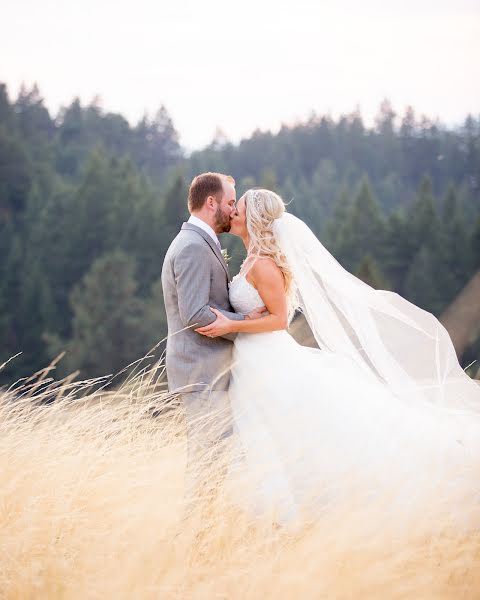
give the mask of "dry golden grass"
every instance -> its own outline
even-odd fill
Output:
[[[294,532],[275,527],[269,519],[257,520],[235,508],[224,492],[194,513],[184,516],[182,506],[185,439],[180,409],[163,410],[170,400],[154,382],[155,372],[137,373],[116,392],[89,391],[89,382],[48,382],[44,374],[2,396],[0,407],[0,597],[11,600],[111,598],[120,599],[290,599],[469,599],[480,598],[480,533],[462,532],[441,522],[441,514],[425,514],[408,528],[380,515],[377,507],[354,502],[331,510],[317,522]]]

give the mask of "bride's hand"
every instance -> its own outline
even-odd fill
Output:
[[[256,308],[246,315],[245,314],[245,319],[249,319],[252,320],[260,318],[267,316],[268,312],[268,310],[265,306],[261,306]]]
[[[209,325],[194,330],[197,331],[196,332],[209,337],[216,337],[232,331],[231,327],[233,322],[222,314],[221,312],[214,308],[211,308],[212,312],[214,312],[217,317],[215,321]]]

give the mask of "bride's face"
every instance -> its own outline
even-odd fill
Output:
[[[247,232],[246,221],[246,213],[245,198],[241,197],[238,201],[232,213],[231,221],[230,226],[230,233],[244,238]]]

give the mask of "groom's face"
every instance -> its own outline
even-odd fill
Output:
[[[216,233],[230,232],[232,214],[235,208],[236,194],[234,186],[229,181],[223,181],[223,195],[221,200],[217,200],[217,208],[215,214]]]

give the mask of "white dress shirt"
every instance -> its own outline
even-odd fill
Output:
[[[221,252],[221,246],[217,236],[213,229],[206,222],[195,216],[192,214],[188,220],[188,222],[200,228],[206,232],[213,240]]]

